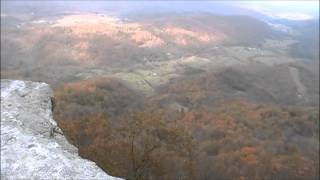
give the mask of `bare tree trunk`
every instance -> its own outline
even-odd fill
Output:
[[[136,164],[135,160],[134,147],[134,142],[135,136],[133,133],[131,140],[131,155],[132,165],[133,179],[136,180]]]

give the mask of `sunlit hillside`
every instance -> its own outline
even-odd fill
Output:
[[[54,91],[54,118],[70,142],[79,148],[79,155],[95,162],[110,175],[130,179],[251,179],[319,179],[319,17],[313,17],[296,13],[279,14],[259,9],[245,3],[235,2],[230,3],[222,2],[201,2],[197,7],[195,2],[188,5],[173,3],[170,9],[167,5],[172,2],[136,3],[129,7],[122,3],[110,2],[72,2],[63,5],[60,1],[35,4],[18,2],[1,2],[1,74],[1,78],[40,81],[50,84]]]

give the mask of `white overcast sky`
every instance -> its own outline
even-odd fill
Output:
[[[178,9],[189,10],[204,10],[209,11],[209,10],[221,12],[232,13],[233,10],[232,7],[240,7],[255,11],[261,13],[270,17],[287,19],[296,20],[301,20],[319,18],[319,0],[312,1],[308,0],[299,0],[294,1],[288,0],[265,0],[237,1],[233,0],[201,1],[182,0],[165,1],[157,1],[159,0],[151,1],[130,0],[126,1],[114,1],[108,0],[104,1],[100,0],[95,1],[81,0],[68,0],[64,1],[54,0],[39,0],[35,1],[23,0],[11,0],[3,1],[1,0],[1,5],[6,5],[2,2],[8,2],[18,4],[41,5],[42,3],[46,3],[53,7],[58,5],[63,6],[77,7],[81,9],[90,9],[95,10],[100,9],[104,9],[108,8],[120,11],[130,10],[134,10],[138,11],[143,10],[141,7],[145,7],[144,10],[153,10],[157,10],[162,8],[173,9],[180,10]],[[1,6],[1,9],[6,9],[6,6],[3,7]],[[222,4],[226,5],[228,6],[218,6]]]
[[[319,17],[319,1],[309,1],[305,0],[295,1],[290,1],[286,0],[288,1],[244,1],[240,3],[239,2],[239,6],[258,11],[272,17],[279,17],[289,19],[293,19],[299,20],[317,18]]]

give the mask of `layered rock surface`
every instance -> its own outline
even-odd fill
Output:
[[[108,175],[98,167],[95,163],[78,156],[77,148],[68,143],[61,131],[52,117],[52,106],[51,99],[53,95],[52,91],[48,84],[24,81],[12,80],[1,80],[1,179],[120,179]]]

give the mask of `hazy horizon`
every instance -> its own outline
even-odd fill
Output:
[[[248,15],[255,13],[272,18],[279,18],[291,20],[298,20],[319,19],[319,1],[306,1],[302,2],[298,1],[185,1],[187,2],[179,1],[152,1],[154,2],[146,1],[73,1],[18,1],[5,0],[1,2],[3,11],[8,10],[10,6],[21,6],[19,7],[27,6],[32,7],[41,6],[42,8],[46,6],[53,9],[58,8],[78,10],[89,11],[113,11],[117,13],[130,13],[139,11],[140,13],[147,12],[167,11],[180,12],[188,11],[191,12],[208,12],[225,15]]]
[[[51,113],[69,143],[77,147],[79,156],[94,162],[109,175],[131,180],[179,179],[184,180],[217,180],[224,179],[237,180],[280,179],[319,179],[319,1],[152,1],[90,1],[1,1],[1,78],[6,79],[45,82],[52,88],[54,97],[46,103],[55,107],[45,112]],[[21,155],[17,158],[1,163],[1,177],[12,179],[18,174],[23,174],[25,179],[33,179],[23,172],[27,170],[37,177],[52,171],[52,166],[39,165],[38,161]],[[13,153],[25,152],[23,147],[40,159],[48,159],[34,149],[38,146],[18,147]],[[16,106],[7,103],[19,121],[25,114],[16,113]],[[29,100],[30,96],[27,91],[22,93],[17,92],[17,98]],[[6,113],[7,126],[12,125],[11,113]],[[11,81],[21,90],[23,82]],[[57,177],[64,176],[66,171],[54,172]],[[12,151],[8,149],[1,156],[6,156]],[[7,89],[15,93],[12,84]],[[17,129],[25,129],[23,122]],[[34,164],[24,163],[30,159]],[[55,155],[53,149],[49,154]]]

